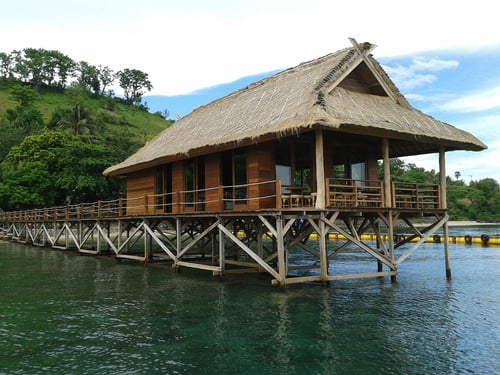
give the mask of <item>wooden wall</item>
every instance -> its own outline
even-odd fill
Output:
[[[206,188],[218,187],[221,183],[221,157],[219,152],[215,154],[210,154],[205,157],[205,184]],[[222,191],[218,189],[211,189],[206,192],[206,211],[217,212],[222,210]]]
[[[275,179],[275,158],[274,143],[266,143],[261,145],[256,145],[248,149],[247,162],[247,168],[248,183],[251,184],[266,181],[270,181]],[[276,193],[274,184],[261,184],[259,185],[254,185],[249,187],[248,198],[255,198],[269,196],[272,198],[258,199],[250,199],[248,207],[249,210],[256,210],[266,208],[271,208],[276,207],[276,200],[272,196]]]
[[[183,161],[177,161],[172,163],[172,190],[174,193],[172,200],[173,206],[172,212],[175,213],[185,212],[182,204],[177,203],[182,202],[186,199],[180,192],[184,190],[184,182],[185,184],[184,178]]]
[[[248,147],[246,156],[247,164],[247,180],[250,185],[247,190],[248,204],[241,204],[235,205],[234,209],[255,211],[261,209],[276,208],[276,183],[258,184],[267,181],[274,181],[276,177],[275,166],[276,142],[267,142]],[[134,172],[127,176],[127,211],[128,215],[151,214],[159,214],[163,212],[163,206],[154,207],[156,168],[149,168],[142,171]],[[222,153],[215,153],[204,156],[205,166],[205,187],[208,189],[205,194],[205,211],[212,212],[221,212],[224,208],[221,201],[222,195]],[[184,160],[171,163],[172,178],[171,187],[173,192],[172,201],[172,213],[193,212],[199,207],[192,206],[188,207],[181,203],[186,202],[186,197],[180,192],[185,191]],[[376,156],[371,156],[368,150],[365,154],[367,180],[378,180],[378,168]],[[325,149],[325,178],[332,177],[335,148],[328,145]],[[316,188],[314,157],[311,157],[311,179],[313,192]],[[143,198],[149,194],[150,198]],[[148,205],[148,209],[143,208]]]
[[[148,211],[143,208],[153,203],[153,197],[149,198],[152,202],[148,202],[146,196],[149,195],[153,195],[155,190],[155,169],[150,168],[127,175],[127,189],[126,193],[127,203],[127,215],[138,215],[142,214],[153,213],[153,206]]]

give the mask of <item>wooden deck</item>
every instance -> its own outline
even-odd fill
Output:
[[[395,207],[383,207],[384,198],[380,184],[337,179],[328,181],[327,209],[314,208],[314,195],[307,191],[297,194],[296,201],[292,204],[292,198],[281,194],[281,188],[276,189],[276,207],[254,211],[244,210],[222,210],[215,212],[198,211],[174,213],[158,212],[158,202],[168,202],[146,196],[141,202],[149,202],[150,206],[142,206],[142,214],[127,215],[127,209],[134,205],[133,212],[137,212],[137,199],[132,202],[125,199],[23,211],[7,212],[0,214],[1,233],[4,238],[23,243],[60,249],[74,249],[80,253],[112,256],[118,259],[131,259],[143,262],[167,262],[175,269],[186,267],[209,271],[216,275],[247,272],[268,274],[273,284],[282,286],[296,283],[311,282],[327,283],[335,280],[371,277],[396,276],[399,264],[447,222],[446,210],[439,208],[438,187],[393,185]],[[373,271],[333,273],[331,266],[354,247],[374,261]],[[393,231],[400,226],[413,235],[400,238]],[[329,236],[333,233],[341,235],[343,241],[328,241]],[[429,225],[423,228],[414,224],[426,218]],[[302,254],[305,261],[296,262],[298,252]],[[370,240],[363,239],[365,233],[371,233]]]

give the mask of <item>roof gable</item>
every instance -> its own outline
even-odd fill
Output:
[[[343,80],[339,82],[337,86],[345,89],[351,91],[365,94],[383,96],[387,97],[389,96],[373,73],[366,65],[363,61],[358,66],[347,75]]]

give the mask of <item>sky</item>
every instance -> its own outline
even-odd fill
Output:
[[[213,95],[224,95],[228,83],[245,81],[245,77],[259,77],[300,64],[351,45],[348,38],[353,37],[359,42],[367,41],[378,46],[372,53],[413,106],[438,119],[470,132],[488,145],[488,150],[477,153],[467,152],[452,152],[447,154],[447,175],[452,176],[458,170],[465,182],[490,177],[500,182],[500,128],[500,34],[497,29],[498,15],[491,0],[476,0],[473,4],[451,0],[408,2],[393,0],[342,2],[327,0],[133,0],[17,0],[2,3],[0,15],[0,53],[27,48],[55,49],[78,61],[83,60],[95,65],[107,66],[116,71],[127,67],[147,72],[154,87],[149,95],[186,98],[185,106],[189,107],[189,100],[198,97],[191,105],[196,107],[208,91]],[[427,169],[438,169],[437,155],[416,157],[407,160]]]

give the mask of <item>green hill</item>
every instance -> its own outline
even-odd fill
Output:
[[[96,112],[96,115],[103,119],[103,124],[110,127],[128,127],[142,142],[154,136],[170,125],[171,121],[166,120],[160,116],[152,114],[133,105],[129,105],[122,103],[118,100],[107,97],[94,98],[89,95],[87,104]],[[34,103],[36,107],[42,114],[45,123],[49,122],[51,117],[55,110],[62,108],[70,108],[73,104],[72,98],[64,91],[52,89],[37,90],[40,95],[39,99]],[[17,103],[10,98],[10,91],[12,87],[17,82],[0,82],[0,120],[5,114],[6,110],[15,108]]]
[[[172,122],[157,114],[151,114],[143,107],[127,104],[122,100],[106,96],[94,97],[84,90],[73,88],[65,90],[57,88],[44,88],[35,90],[14,80],[0,82],[0,208],[9,209],[43,207],[61,204],[111,199],[124,195],[124,181],[119,178],[108,178],[101,175],[104,169],[123,160],[141,147],[147,141],[169,126]]]

